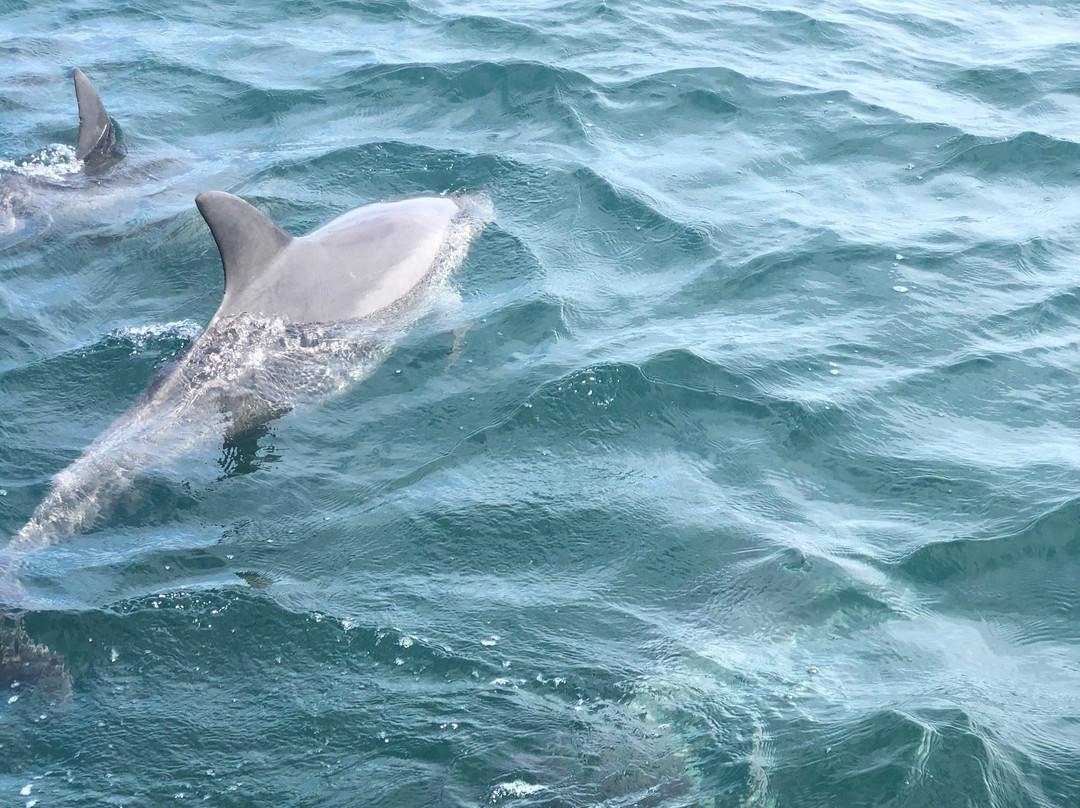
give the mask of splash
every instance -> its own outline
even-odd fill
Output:
[[[532,795],[546,790],[546,787],[542,785],[529,783],[521,780],[514,780],[514,781],[498,784],[491,789],[490,802],[494,804],[502,802],[511,799]]]
[[[160,324],[151,324],[136,326],[128,326],[115,330],[109,334],[110,337],[131,344],[132,348],[131,354],[137,354],[162,341],[189,341],[194,339],[200,334],[202,327],[193,320],[186,319]]]
[[[77,184],[82,177],[83,161],[76,158],[73,148],[60,144],[54,144],[20,160],[0,160],[0,236],[8,236],[26,229],[25,215],[36,206],[37,189],[51,187],[64,187]]]
[[[190,339],[198,335],[201,330],[201,326],[193,320],[187,319],[160,324],[151,324],[139,326],[127,326],[113,331],[110,335],[115,338],[129,340],[143,347],[155,340],[171,338]]]
[[[0,160],[0,171],[9,172],[36,179],[50,181],[60,181],[69,176],[80,172],[84,165],[83,161],[75,157],[75,150],[69,146],[61,144],[53,144],[27,157],[17,161]]]

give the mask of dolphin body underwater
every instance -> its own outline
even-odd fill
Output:
[[[217,243],[225,272],[222,303],[203,332],[177,361],[163,369],[136,401],[69,466],[55,475],[50,489],[22,529],[0,553],[0,689],[14,681],[42,683],[42,690],[71,690],[61,660],[29,638],[11,615],[40,605],[20,584],[18,574],[29,554],[91,528],[130,494],[140,474],[218,441],[249,431],[299,405],[331,394],[372,373],[404,330],[431,310],[489,215],[484,198],[469,196],[424,196],[364,206],[344,213],[305,236],[293,238],[247,202],[226,192],[201,193],[195,200]]]
[[[84,187],[89,178],[105,173],[120,160],[123,151],[117,135],[117,128],[107,113],[96,89],[81,70],[73,69],[73,77],[80,122],[77,145],[73,154],[57,160],[45,157],[42,153],[18,162],[0,161],[0,236],[21,229],[23,216],[43,203],[38,198],[41,193],[50,190],[60,192]],[[45,156],[54,149],[45,149]]]

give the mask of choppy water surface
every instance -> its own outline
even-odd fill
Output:
[[[746,4],[441,2],[437,0],[254,4],[7,0],[0,19],[0,533],[15,535],[47,492],[50,477],[73,460],[199,332],[220,301],[220,262],[191,197],[210,187],[242,194],[296,234],[361,203],[419,192],[486,191],[498,212],[454,279],[460,302],[419,325],[367,381],[245,437],[146,474],[136,498],[87,535],[38,554],[22,578],[55,605],[25,615],[26,631],[65,657],[75,691],[65,705],[18,686],[0,698],[0,802],[6,805],[495,806],[1067,806],[1080,796],[1080,268],[1080,16],[1075,5],[988,2]],[[121,128],[128,155],[103,177],[70,170],[77,122],[69,70],[85,70]]]

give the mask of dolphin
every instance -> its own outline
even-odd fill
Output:
[[[226,192],[199,193],[195,201],[218,247],[224,272],[224,293],[219,307],[200,336],[178,360],[163,369],[133,404],[69,466],[55,475],[49,490],[24,526],[0,552],[0,617],[19,608],[40,608],[19,582],[19,573],[33,552],[96,527],[111,510],[131,495],[140,475],[214,443],[252,431],[298,406],[332,394],[371,374],[406,329],[430,311],[450,287],[448,280],[491,215],[485,198],[477,196],[423,196],[372,204],[346,212],[304,236],[291,236],[246,201]],[[37,668],[53,673],[44,648],[26,640],[17,644],[23,654],[39,650]],[[4,644],[0,641],[0,678],[5,671]]]
[[[80,188],[85,186],[87,179],[105,173],[120,160],[123,150],[117,133],[119,129],[107,113],[96,89],[83,72],[76,68],[72,73],[80,121],[77,145],[73,155],[63,147],[51,147],[19,161],[0,161],[0,235],[5,235],[21,228],[24,215],[39,204],[37,191],[48,188],[57,189]]]
[[[38,154],[20,163],[0,163],[0,183],[0,236],[20,227],[19,216],[32,206],[35,186],[62,184],[67,175],[78,173],[92,174],[104,172],[120,158],[121,151],[115,127],[106,110],[95,87],[77,67],[72,73],[80,122],[74,161],[48,162]],[[0,561],[0,683],[7,688],[20,681],[31,681],[54,697],[63,700],[70,696],[70,680],[61,657],[50,652],[48,648],[33,641],[23,629],[20,614],[6,606],[24,591],[13,577],[10,562]]]
[[[224,274],[223,300],[205,329],[180,359],[164,369],[133,404],[69,466],[55,476],[48,493],[10,544],[9,550],[35,550],[88,529],[120,501],[143,470],[161,466],[212,441],[238,436],[304,403],[335,392],[372,373],[407,327],[425,314],[485,222],[474,197],[425,196],[368,205],[342,214],[305,236],[292,237],[246,201],[226,192],[211,191],[198,195],[195,201],[219,248]]]

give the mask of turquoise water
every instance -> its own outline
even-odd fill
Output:
[[[261,431],[147,472],[136,497],[87,534],[38,554],[22,579],[57,605],[24,615],[26,633],[64,657],[73,692],[63,701],[19,685],[0,698],[0,804],[23,806],[813,806],[1070,806],[1080,798],[1080,438],[1075,391],[1080,357],[1080,78],[1080,6],[996,2],[805,4],[408,2],[123,3],[5,0],[0,18],[0,534],[15,535],[47,492],[51,477],[76,458],[197,335],[221,301],[221,263],[192,199],[202,189],[238,192],[295,234],[359,204],[421,192],[486,192],[497,213],[455,276],[456,303],[419,324],[367,381],[276,420]],[[85,70],[121,129],[126,158],[102,177],[71,170],[77,120],[69,73]]]

